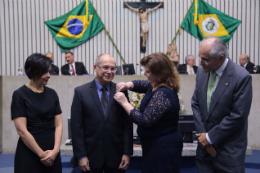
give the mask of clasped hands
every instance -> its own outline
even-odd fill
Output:
[[[206,137],[206,133],[200,133],[195,135],[198,137],[198,142],[200,146],[201,144],[202,148],[205,148],[208,153],[213,157],[217,156],[215,155],[217,154],[215,149],[213,145],[210,145],[210,144],[207,139]]]
[[[41,158],[41,162],[46,166],[49,167],[53,166],[54,162],[55,159],[58,153],[59,152],[57,152],[53,150],[46,150],[45,152],[44,150],[44,155],[43,157],[39,157]]]

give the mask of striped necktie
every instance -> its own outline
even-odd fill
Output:
[[[216,72],[211,72],[209,83],[207,91],[207,107],[209,111],[209,107],[211,102],[212,93],[213,94],[216,82],[216,74],[217,76]]]

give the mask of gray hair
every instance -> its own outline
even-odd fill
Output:
[[[194,57],[193,55],[187,55],[185,58],[185,60],[186,64],[188,60],[189,61],[191,56]]]
[[[218,58],[219,59],[221,55],[225,55],[224,56],[226,59],[229,55],[228,49],[227,46],[223,40],[217,37],[211,36],[206,38],[202,41],[204,42],[204,41],[209,39],[211,38],[215,38],[214,41],[213,45],[209,53],[210,56],[216,58]]]
[[[106,53],[101,53],[103,54],[98,55],[95,61],[95,64],[98,65],[101,63],[101,59],[105,54]]]

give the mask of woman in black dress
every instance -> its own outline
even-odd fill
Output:
[[[45,86],[47,83],[50,77],[49,71],[51,70],[51,66],[52,60],[41,54],[33,54],[28,57],[25,63],[25,71],[30,81],[15,91],[13,94],[11,106],[11,115],[18,133],[20,137],[18,141],[15,157],[14,172],[17,173],[62,173],[61,160],[59,151],[62,135],[62,123],[61,110],[58,95],[54,90]]]
[[[117,84],[117,92],[114,97],[125,109],[134,123],[138,124],[137,132],[141,140],[143,152],[143,173],[176,173],[180,172],[180,163],[183,144],[182,136],[178,129],[179,110],[180,108],[179,102],[177,94],[180,86],[179,77],[177,73],[174,69],[170,60],[164,53],[154,53],[143,58],[140,63],[145,67],[145,75],[148,80],[146,81],[134,81],[125,83],[121,82]],[[145,93],[140,106],[140,111],[136,110],[127,100],[121,91],[127,90],[128,89],[141,93]]]

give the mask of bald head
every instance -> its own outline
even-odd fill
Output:
[[[49,58],[53,61],[53,54],[49,52],[48,53],[47,52],[45,56]]]
[[[217,69],[221,67],[221,66],[224,62],[226,57],[228,57],[228,52],[227,47],[224,41],[219,38],[215,37],[209,37],[205,39],[204,39],[200,46],[199,51],[199,56],[201,59],[201,63],[204,72],[216,71]]]
[[[239,58],[239,62],[241,66],[243,66],[247,63],[248,63],[250,59],[249,60],[249,55],[245,54],[241,54]]]
[[[96,59],[95,64],[97,65],[101,64],[103,60],[108,61],[110,61],[112,64],[112,61],[115,65],[116,64],[115,60],[111,55],[107,54],[100,54]]]

